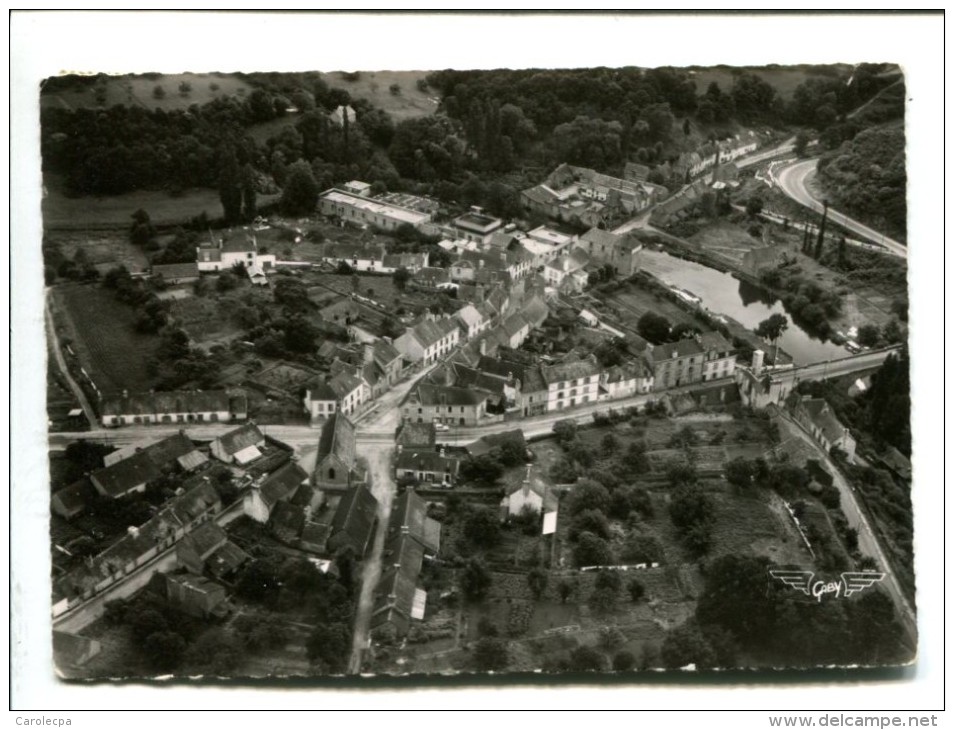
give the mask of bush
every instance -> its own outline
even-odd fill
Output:
[[[631,652],[625,650],[615,653],[613,659],[613,671],[630,671],[634,669],[636,665],[636,658]]]

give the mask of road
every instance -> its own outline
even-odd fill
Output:
[[[787,415],[782,414],[788,425],[788,430],[792,435],[801,439],[815,451],[817,458],[823,461],[826,470],[832,475],[841,497],[841,508],[850,527],[857,529],[859,552],[874,559],[886,574],[882,583],[896,607],[904,631],[912,649],[917,647],[917,630],[916,615],[909,604],[892,570],[891,565],[868,521],[853,489],[825,450],[820,448],[807,432]]]
[[[107,589],[61,615],[53,619],[53,628],[58,631],[77,632],[102,616],[107,602],[128,597],[144,587],[156,572],[168,572],[177,566],[175,544]],[[216,516],[215,520],[219,525],[224,526],[243,514],[243,501],[239,500]]]
[[[370,622],[374,604],[374,593],[381,574],[381,562],[388,523],[396,490],[391,467],[394,445],[393,439],[388,442],[359,440],[359,451],[368,463],[372,492],[378,501],[377,526],[370,554],[364,559],[361,580],[361,586],[355,620],[351,658],[348,667],[348,674],[356,674],[360,672],[362,655],[369,642],[369,634]]]
[[[735,160],[735,164],[739,169],[757,164],[781,155],[789,154],[794,151],[795,137],[791,137],[773,148],[766,150]]]
[[[58,367],[81,406],[90,425],[94,425],[98,423],[96,414],[83,391],[75,381],[70,373],[57,336],[50,306],[50,300],[49,288],[46,289],[44,303],[44,311],[48,343]]]
[[[799,203],[819,213],[823,212],[824,208],[821,202],[812,195],[806,184],[808,178],[815,172],[818,159],[810,159],[792,163],[781,168],[776,177],[779,188],[788,196]],[[828,219],[840,225],[856,234],[882,246],[898,256],[907,258],[907,246],[888,237],[882,233],[860,223],[829,207]]]

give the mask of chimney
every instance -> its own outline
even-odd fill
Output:
[[[752,357],[752,371],[755,376],[759,376],[762,371],[764,359],[764,352],[761,350],[754,350]]]

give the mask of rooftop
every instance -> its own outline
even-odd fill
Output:
[[[416,226],[428,222],[431,218],[430,214],[353,194],[339,189],[332,189],[320,195],[321,199],[352,206],[372,214],[376,214]]]
[[[464,214],[454,220],[454,226],[481,233],[489,233],[502,226],[503,222],[501,219],[495,217],[472,211]]]

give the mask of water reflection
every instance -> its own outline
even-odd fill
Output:
[[[792,317],[779,300],[769,292],[755,285],[738,280],[730,275],[694,262],[683,260],[661,251],[645,249],[640,254],[640,267],[667,283],[690,291],[701,299],[704,306],[711,311],[732,317],[746,327],[753,329],[763,320],[776,313],[785,314],[789,321],[788,329],[779,340],[779,346],[790,354],[798,364],[808,364],[847,355],[847,351],[843,347],[815,336]]]

